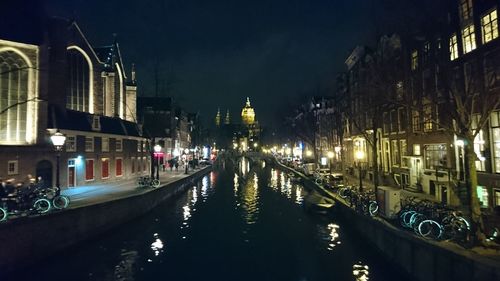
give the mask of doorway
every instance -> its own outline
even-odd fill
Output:
[[[75,187],[76,185],[76,176],[75,163],[75,159],[69,159],[68,162],[68,187]]]
[[[36,178],[39,183],[43,188],[52,187],[52,186],[53,180],[52,182],[53,177],[52,173],[53,171],[51,162],[47,160],[42,160],[37,163],[36,168]]]

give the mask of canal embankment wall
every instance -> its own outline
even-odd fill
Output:
[[[0,225],[0,276],[4,273],[25,267],[32,263],[54,254],[107,231],[115,227],[126,223],[150,211],[155,207],[192,186],[194,182],[211,171],[213,167],[209,166],[191,175],[144,193],[91,205],[74,208],[33,218],[21,218]]]
[[[280,168],[302,177],[305,185],[318,191],[322,195],[335,200],[335,211],[344,220],[364,239],[372,245],[390,262],[405,272],[417,281],[443,281],[447,280],[460,281],[482,280],[489,281],[500,280],[500,260],[484,256],[462,248],[452,243],[432,241],[418,237],[409,232],[396,227],[381,218],[374,218],[357,213],[331,192],[320,186],[304,175],[286,166],[276,162]]]

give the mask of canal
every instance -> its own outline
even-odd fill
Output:
[[[165,203],[147,215],[134,220],[106,234],[53,257],[40,262],[26,270],[13,274],[12,280],[186,280],[285,280],[289,281],[338,280],[407,280],[406,276],[400,275],[393,266],[385,261],[354,233],[350,232],[349,225],[335,217],[305,211],[304,204],[312,195],[285,173],[259,162],[252,167],[244,160],[233,166],[229,163],[223,167],[217,168],[176,199]]]

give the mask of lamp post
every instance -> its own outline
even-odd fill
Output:
[[[61,152],[65,142],[66,138],[67,137],[58,130],[50,137],[51,141],[55,148],[57,153],[56,156],[56,186],[59,193],[60,187],[60,152]]]
[[[189,150],[187,147],[184,151],[185,157],[185,174],[188,174],[188,156]]]
[[[359,179],[360,183],[359,186],[359,191],[361,192],[363,191],[362,176],[362,172],[361,161],[364,157],[364,152],[362,150],[358,150],[355,155],[357,160],[358,160],[359,174]]]
[[[159,179],[159,152],[160,154],[162,147],[158,144],[153,147],[155,153],[156,169],[156,179],[160,180]]]

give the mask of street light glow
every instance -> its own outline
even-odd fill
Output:
[[[365,156],[363,151],[362,150],[358,150],[357,152],[356,150],[355,156],[357,160],[362,160]]]
[[[335,153],[334,155],[334,152],[330,151],[328,151],[327,155],[329,159],[330,157],[330,159],[334,157]]]

